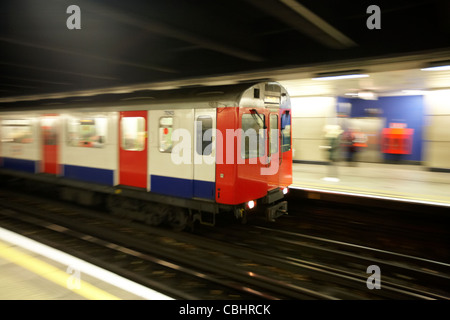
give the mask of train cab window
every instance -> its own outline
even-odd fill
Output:
[[[281,124],[282,144],[282,152],[285,152],[291,150],[291,118],[290,111],[284,111],[284,112],[281,117]]]
[[[163,153],[169,153],[172,151],[173,143],[172,139],[173,125],[173,117],[161,117],[159,121],[159,151]]]
[[[211,155],[212,151],[212,127],[213,121],[211,116],[199,116],[196,121],[196,152],[200,155]]]
[[[101,148],[105,146],[105,140],[107,128],[107,118],[103,117],[93,117],[79,118],[75,117],[68,120],[68,145],[76,147]]]
[[[1,134],[1,141],[9,143],[30,143],[33,141],[32,136],[32,130],[31,121],[27,119],[5,119],[2,121]]]
[[[270,154],[273,154],[278,152],[278,140],[279,142],[278,136],[279,132],[278,131],[278,115],[272,114],[270,116]]]
[[[241,154],[242,158],[246,159],[259,157],[264,156],[265,152],[265,116],[258,114],[242,114],[242,125],[243,135],[241,141]]]
[[[145,149],[145,139],[146,135],[145,120],[143,117],[123,117],[121,120],[121,146],[123,150],[132,151],[141,151]]]

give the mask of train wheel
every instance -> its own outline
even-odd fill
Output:
[[[120,199],[113,195],[109,195],[107,199],[106,204],[108,209],[113,215],[120,216],[123,214],[123,209],[122,211]]]
[[[171,211],[169,217],[169,223],[173,230],[177,231],[181,231],[185,229],[187,227],[188,223],[188,215],[186,210],[182,208],[177,207],[173,207]]]
[[[145,223],[146,223],[152,226],[158,226],[166,219],[169,214],[167,206],[163,206],[149,203],[144,205],[143,209],[145,216]]]

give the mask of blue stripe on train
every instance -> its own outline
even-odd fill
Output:
[[[211,182],[178,178],[160,176],[158,175],[150,175],[151,187],[151,192],[159,193],[161,194],[180,197],[187,198],[191,198],[195,197],[215,200],[215,183]]]
[[[72,179],[77,180],[88,182],[96,183],[113,186],[114,182],[114,175],[113,170],[96,168],[90,167],[79,166],[69,165],[64,165],[64,177]]]
[[[197,180],[194,180],[194,197],[215,200],[215,183],[213,182]]]
[[[35,173],[36,171],[37,165],[37,161],[33,160],[17,159],[15,158],[3,157],[3,167],[7,169],[9,169],[28,172],[31,173]]]

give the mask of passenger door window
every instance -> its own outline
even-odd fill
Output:
[[[161,117],[159,121],[159,151],[163,153],[169,153],[172,151],[173,143],[172,139],[173,125],[173,117]]]
[[[211,155],[212,151],[212,135],[213,121],[211,116],[202,116],[197,116],[196,125],[196,140],[197,138],[196,146],[196,150],[197,154],[206,156]]]
[[[144,150],[145,146],[145,136],[146,132],[145,123],[145,119],[142,117],[123,117],[121,123],[121,131],[122,135],[121,140],[121,145],[123,150],[132,151],[140,151]]]

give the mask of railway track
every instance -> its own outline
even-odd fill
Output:
[[[19,211],[2,208],[0,213],[1,225],[10,230],[21,234],[53,247],[59,249],[97,265],[151,288],[155,289],[177,299],[194,299],[203,293],[196,291],[195,295],[190,294],[188,290],[184,290],[183,284],[189,283],[191,289],[196,286],[204,287],[201,282],[205,282],[209,294],[220,296],[223,290],[215,289],[207,275],[198,273],[194,270],[173,263],[150,254],[146,254],[88,234],[72,230],[64,226],[52,223],[45,220],[23,215]],[[194,275],[192,280],[188,275]],[[234,297],[230,292],[228,297]],[[215,287],[221,288],[221,285]]]
[[[88,261],[173,297],[180,299],[318,299],[332,298],[322,294],[273,277],[266,273],[261,273],[250,261],[235,255],[227,255],[203,240],[203,247],[196,246],[187,241],[186,235],[174,233],[163,229],[156,229],[77,207],[32,197],[15,196],[11,193],[0,192],[0,226],[29,237]]]
[[[243,228],[236,231],[232,234],[228,233],[226,240],[240,246],[244,246],[268,256],[276,257],[290,263],[312,269],[319,269],[338,278],[354,279],[355,284],[359,283],[366,286],[368,277],[372,274],[367,272],[368,266],[377,266],[381,271],[381,281],[383,290],[404,294],[405,298],[409,297],[420,299],[450,299],[450,264],[447,263],[370,247],[353,244],[295,232],[276,229],[272,227],[253,225],[247,232],[243,232]],[[218,232],[211,233],[207,231],[204,236],[224,241]]]
[[[371,199],[362,200],[357,197],[342,196],[343,200],[336,196],[326,201],[306,198],[300,190],[293,190],[289,196],[289,216],[284,219],[277,221],[277,228],[294,232],[301,230],[305,233],[318,236],[326,235],[327,238],[331,238],[345,242],[378,248],[413,256],[419,256],[431,260],[436,260],[450,263],[450,252],[448,244],[450,239],[450,217],[446,208],[404,203],[400,203],[393,201],[379,201]]]
[[[391,282],[383,267],[382,290],[369,290],[366,285],[367,274],[355,271],[354,264],[365,265],[355,253],[343,255],[335,251],[333,258],[329,248],[319,248],[323,245],[306,244],[296,235],[261,227],[242,226],[225,229],[203,229],[212,230],[210,234],[196,235],[185,233],[176,233],[163,229],[157,229],[76,206],[1,191],[0,225],[36,239],[52,246],[61,247],[67,252],[96,264],[175,298],[189,299],[444,299],[448,297],[445,292],[431,293],[421,288],[414,288]],[[352,267],[342,268],[333,267],[333,261],[340,258],[345,260]],[[329,261],[318,261],[313,255],[317,256],[327,256]],[[292,252],[303,253],[303,257],[295,256]]]

